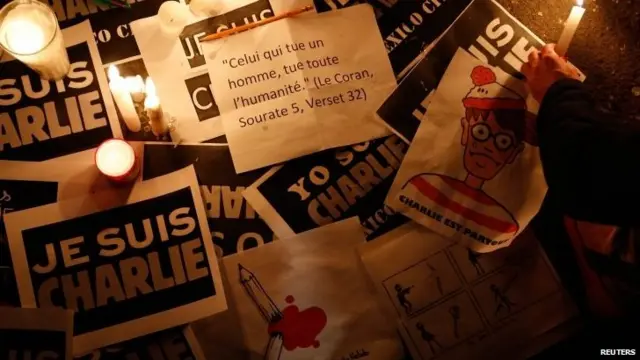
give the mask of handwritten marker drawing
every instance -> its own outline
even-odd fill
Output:
[[[255,275],[244,266],[238,263],[239,280],[248,295],[268,325],[267,329],[269,340],[264,355],[264,359],[275,360],[281,359],[282,348],[291,351],[301,348],[320,347],[320,342],[316,339],[327,325],[327,315],[323,309],[313,306],[301,311],[294,303],[296,299],[290,294],[285,299],[286,304],[290,304],[281,311],[265,290]]]
[[[496,305],[495,315],[498,315],[503,308],[509,313],[511,312],[513,306],[516,306],[517,304],[511,301],[511,299],[506,295],[511,286],[514,282],[517,277],[517,274],[510,279],[502,289],[495,284],[490,284],[490,289],[493,294]]]
[[[481,254],[475,252],[470,249],[467,249],[469,262],[473,265],[476,271],[477,275],[481,275],[485,273],[485,271],[482,265],[479,261],[479,259],[481,256]]]
[[[423,323],[417,321],[416,326],[417,329],[420,333],[422,338],[428,345],[432,353],[435,354],[435,348],[437,347],[441,349],[442,350],[443,348],[441,344],[436,340],[436,336],[430,332],[426,329]]]
[[[402,287],[402,285],[398,284],[397,283],[394,287],[398,301],[398,302],[404,309],[407,314],[410,314],[412,309],[412,304],[407,298],[411,291],[414,287],[413,285],[406,288]]]
[[[2,193],[2,198],[1,196],[0,201],[9,202],[10,202],[12,198],[11,197],[6,190],[3,190]]]
[[[453,324],[453,330],[455,338],[458,339],[459,337],[459,328],[460,312],[460,308],[458,305],[454,305],[449,308],[449,312],[452,318]]]

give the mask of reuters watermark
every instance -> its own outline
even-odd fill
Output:
[[[634,349],[600,349],[600,355],[607,356],[622,356],[620,355],[635,356],[636,354],[636,350]]]

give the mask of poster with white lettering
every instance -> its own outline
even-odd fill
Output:
[[[73,311],[58,309],[29,309],[5,307],[0,306],[0,355],[1,360],[44,360],[48,359],[65,360],[72,360]]]
[[[374,360],[396,360],[402,358],[402,348],[393,324],[382,313],[369,282],[363,271],[356,253],[356,247],[365,241],[358,219],[353,218],[312,230],[288,239],[279,240],[251,250],[226,257],[222,260],[228,281],[229,311],[224,314],[236,314],[235,323],[221,321],[215,316],[197,322],[192,325],[197,333],[207,334],[209,341],[201,343],[207,358],[287,360],[331,359],[349,359],[364,358]],[[217,357],[228,348],[243,350],[246,356]],[[239,325],[242,331],[238,333],[229,329]]]
[[[101,59],[104,65],[140,55],[139,50],[129,27],[129,23],[135,20],[157,14],[160,6],[165,0],[128,0],[129,7],[112,5],[105,2],[90,0],[76,0],[72,1],[56,0],[47,0],[49,4],[55,13],[62,29],[76,24],[87,19],[90,21],[93,30],[92,34],[96,41]]]
[[[459,46],[486,63],[500,68],[511,75],[521,79],[520,68],[527,58],[530,51],[543,45],[543,41],[534,34],[495,1],[490,1],[475,1],[470,5],[430,51],[404,79],[398,87],[379,109],[377,113],[390,129],[408,143],[411,142],[424,116],[432,94],[438,85]]]
[[[89,23],[86,21],[63,31],[71,66],[68,76],[58,81],[50,81],[42,80],[39,75],[17,60],[11,60],[5,55],[0,85],[0,160],[42,161],[83,151],[95,147],[108,138],[122,136],[110,93],[107,80],[100,60]]]
[[[132,188],[115,188],[36,208],[5,214],[5,225],[19,292],[21,307],[60,307],[74,310],[74,353],[79,355],[95,349],[191,322],[226,309],[226,301],[205,212],[193,167],[187,168],[149,181],[136,183]]]
[[[93,351],[83,356],[76,357],[75,360],[120,360],[124,359],[129,360],[205,360],[202,350],[190,326],[174,328],[134,339],[129,341]]]
[[[368,241],[404,223],[408,220],[384,204],[384,200],[408,147],[396,135],[383,138],[340,149],[325,151],[288,162],[271,170],[244,192],[244,196],[275,233],[278,238],[284,238],[334,222],[355,216],[359,217]]]
[[[267,225],[258,215],[242,195],[243,191],[263,175],[265,171],[257,171],[240,174],[236,174],[234,170],[230,152],[226,145],[211,144],[184,144],[176,146],[169,144],[157,144],[149,143],[144,146],[143,179],[146,180],[160,176],[193,164],[197,175],[214,245],[219,256],[225,256],[250,249],[272,241],[275,235]]]
[[[205,66],[205,61],[200,40],[204,36],[242,25],[256,22],[274,15],[269,0],[223,0],[216,3],[216,7],[221,10],[219,15],[203,19],[188,13],[188,24],[177,38],[162,34],[160,22],[157,16],[140,19],[130,24],[132,30],[149,74],[154,80],[158,95],[162,102],[163,109],[175,122],[175,128],[171,135],[174,141],[193,142],[200,142],[212,139],[224,133],[219,117],[220,113],[213,94],[210,76]]]
[[[335,10],[361,3],[367,3],[374,7],[379,27],[392,65],[395,73],[400,78],[406,75],[422,52],[448,28],[471,2],[471,0],[446,1],[429,0],[413,1],[391,0],[313,0],[318,12]]]

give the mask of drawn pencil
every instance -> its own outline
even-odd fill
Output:
[[[283,314],[275,303],[266,292],[254,274],[240,264],[238,264],[239,280],[245,290],[252,300],[267,323],[271,324],[280,320],[283,318]]]
[[[283,337],[281,333],[275,333],[270,336],[263,358],[265,360],[279,360],[281,356],[283,347]]]

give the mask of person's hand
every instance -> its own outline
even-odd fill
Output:
[[[549,89],[554,83],[560,80],[568,78],[573,79],[579,79],[579,74],[576,68],[574,67],[556,53],[554,44],[548,44],[541,51],[535,50],[529,54],[529,62],[523,65],[522,69],[522,73],[526,76],[528,85],[534,98],[539,102],[541,102]]]

